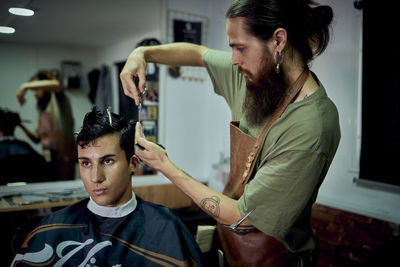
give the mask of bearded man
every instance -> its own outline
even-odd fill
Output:
[[[186,193],[198,205],[216,219],[219,240],[227,266],[316,266],[318,260],[317,241],[311,229],[311,208],[316,199],[319,188],[324,179],[338,147],[340,136],[338,113],[335,105],[328,97],[322,84],[308,66],[311,60],[325,50],[329,41],[329,27],[333,16],[332,9],[327,6],[318,6],[309,0],[238,0],[231,5],[227,12],[226,30],[232,53],[213,50],[206,47],[185,43],[178,43],[149,47],[139,47],[130,54],[126,64],[120,75],[125,94],[133,98],[139,104],[138,94],[144,90],[146,62],[153,62],[177,66],[203,66],[207,68],[216,93],[224,97],[232,112],[231,133],[231,169],[229,178],[222,194],[214,191],[182,171],[168,157],[163,149],[145,139],[138,124],[138,143],[142,149],[135,153],[145,163],[158,170]],[[132,80],[139,77],[137,88]]]
[[[25,95],[30,89],[35,96],[37,109],[39,113],[39,116],[36,131],[31,131],[23,123],[19,124],[24,132],[32,142],[41,144],[44,157],[49,164],[52,180],[73,180],[75,177],[75,154],[73,130],[74,122],[71,105],[69,99],[57,78],[58,75],[51,72],[42,70],[33,76],[29,82],[23,82],[17,91],[16,97],[21,106],[25,103]]]

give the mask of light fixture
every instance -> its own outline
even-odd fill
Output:
[[[19,8],[11,7],[13,8],[9,8],[9,12],[12,14],[22,16],[32,16],[34,15],[34,11],[30,9],[23,8]]]
[[[3,33],[10,34],[15,32],[15,29],[11,27],[5,26],[0,26],[0,33]]]

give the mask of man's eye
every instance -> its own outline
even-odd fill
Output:
[[[104,159],[103,163],[106,165],[109,165],[113,163],[115,161],[112,159]]]
[[[86,167],[90,167],[91,166],[90,162],[86,161],[81,161],[81,166]]]

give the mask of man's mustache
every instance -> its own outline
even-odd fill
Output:
[[[238,69],[239,72],[247,76],[247,78],[252,78],[252,74],[248,71],[239,66]]]

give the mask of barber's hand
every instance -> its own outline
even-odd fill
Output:
[[[164,162],[168,160],[167,152],[160,146],[156,144],[145,139],[142,129],[141,124],[137,121],[135,131],[136,131],[135,138],[135,143],[137,144],[135,147],[135,153],[143,163],[157,170],[161,169]]]
[[[134,142],[135,146],[137,144],[139,139],[141,138],[145,138],[145,136],[143,132],[142,127],[140,122],[136,122],[135,129],[135,138]]]
[[[16,96],[18,101],[21,106],[25,103],[25,95],[27,90],[27,86],[26,88],[25,83],[23,83],[17,91]]]
[[[132,52],[129,56],[125,64],[125,65],[120,74],[120,78],[125,95],[126,95],[134,99],[136,105],[139,105],[139,98],[138,94],[143,91],[145,86],[146,80],[145,75],[146,77],[146,61],[143,53],[140,47]],[[137,77],[139,79],[139,83],[137,88],[134,82]]]

